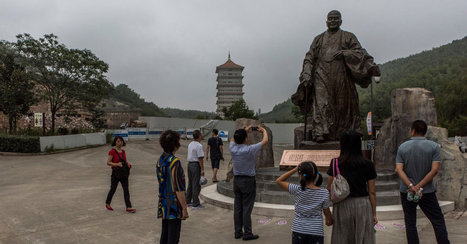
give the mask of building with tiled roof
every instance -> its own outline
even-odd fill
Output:
[[[242,89],[244,85],[242,82],[243,77],[242,74],[244,67],[233,62],[230,58],[230,52],[227,61],[223,64],[216,67],[217,79],[217,95],[216,93],[217,101],[217,108],[216,112],[219,116],[223,117],[224,115],[222,111],[224,107],[231,107],[232,103],[239,100],[243,98],[243,93]]]

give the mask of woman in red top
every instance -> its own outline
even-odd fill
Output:
[[[106,201],[106,210],[114,211],[110,204],[119,182],[121,183],[124,192],[124,196],[126,207],[126,211],[133,214],[136,210],[132,208],[130,200],[130,196],[128,186],[128,180],[131,164],[127,163],[125,151],[121,147],[126,145],[126,144],[121,136],[116,136],[112,144],[115,148],[109,151],[108,155],[107,165],[111,166],[112,170],[111,181],[111,185]]]

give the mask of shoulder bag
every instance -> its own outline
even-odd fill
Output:
[[[333,203],[337,203],[345,199],[350,194],[350,190],[349,185],[347,181],[340,173],[340,171],[338,165],[338,160],[339,159],[335,158],[332,165],[333,169],[333,177],[334,177],[333,181],[331,185],[331,200]],[[337,175],[336,173],[337,170]]]

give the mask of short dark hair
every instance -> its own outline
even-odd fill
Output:
[[[425,121],[421,120],[416,120],[412,123],[411,130],[412,130],[416,133],[415,134],[421,135],[425,135],[427,131],[427,125]]]
[[[123,146],[127,145],[126,144],[126,143],[122,136],[115,136],[115,137],[111,145],[114,146],[116,146],[116,142],[119,138],[123,143],[122,147]]]
[[[247,131],[244,129],[239,129],[235,131],[234,135],[234,139],[237,145],[238,144],[243,144],[245,141],[247,137]]]
[[[176,149],[180,147],[180,135],[178,132],[171,130],[165,130],[161,135],[159,141],[165,153],[173,153],[175,150]]]
[[[216,135],[218,135],[218,130],[217,129],[213,129],[212,132],[213,133]]]
[[[200,138],[201,134],[199,130],[194,130],[193,133],[193,138],[196,140]]]

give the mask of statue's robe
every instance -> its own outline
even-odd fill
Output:
[[[327,31],[315,37],[312,43],[310,49],[306,54],[303,64],[303,68],[300,78],[301,82],[297,90],[297,93],[292,96],[293,103],[300,106],[302,113],[311,112],[310,122],[313,140],[318,136],[322,136],[328,140],[338,140],[343,131],[350,129],[360,130],[360,117],[358,95],[355,83],[366,89],[371,82],[371,77],[380,75],[379,68],[374,62],[372,57],[361,46],[354,34],[343,30],[339,30],[335,32]],[[333,56],[339,51],[342,51],[342,57],[337,57]],[[305,88],[307,92],[305,95]]]

